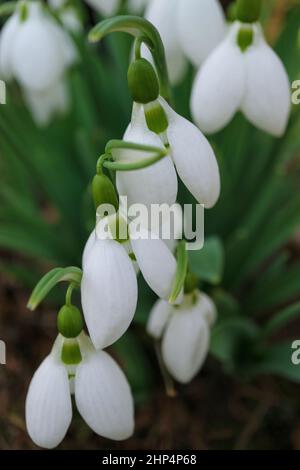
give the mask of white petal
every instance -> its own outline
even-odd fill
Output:
[[[41,92],[24,89],[24,97],[30,109],[34,119],[38,125],[43,126],[47,125],[53,117],[57,114],[65,113],[69,106],[69,93],[66,84],[64,80],[60,80],[49,88]]]
[[[173,308],[167,301],[163,300],[157,300],[152,308],[148,319],[147,326],[147,331],[149,335],[156,339],[160,339],[166,326],[171,314],[172,314]]]
[[[120,0],[86,0],[86,3],[96,10],[99,13],[104,16],[111,16],[117,13],[118,10],[120,6]]]
[[[178,4],[178,0],[152,0],[147,7],[145,14],[145,18],[151,22],[158,30],[161,36],[165,49],[169,74],[171,82],[174,85],[180,82],[184,77],[187,66],[187,62],[185,58],[178,39],[178,32],[176,26]],[[150,54],[146,52],[147,48],[143,48],[143,53],[148,59]]]
[[[84,419],[94,432],[104,437],[115,440],[123,440],[128,438],[132,435],[134,428],[134,416],[133,401],[129,385],[125,376],[122,371],[113,359],[106,353],[102,351],[98,351],[89,356],[78,366],[75,381],[75,399],[78,410]]]
[[[36,444],[42,447],[49,448],[54,448],[62,441],[69,427],[72,417],[72,408],[68,376],[67,370],[51,353],[41,364],[35,373],[30,384],[26,400],[26,423],[29,435]]]
[[[0,76],[7,80],[12,78],[12,55],[13,45],[18,33],[20,29],[20,23],[19,18],[17,13],[16,13],[10,17],[2,28],[0,36]]]
[[[217,317],[217,312],[215,304],[209,296],[202,292],[198,292],[198,296],[197,307],[199,311],[200,314],[205,318],[207,322],[210,327],[213,326],[216,321]]]
[[[141,227],[140,228],[140,236],[136,235],[131,228],[131,224],[129,224],[129,229],[132,248],[144,278],[150,287],[159,297],[167,300],[171,293],[172,285],[176,272],[176,261],[174,256],[163,241],[160,239],[151,239],[151,235],[148,231]]]
[[[169,322],[162,341],[162,355],[166,366],[171,375],[178,381],[182,383],[187,383],[192,380],[199,371],[205,360],[208,352],[210,334],[208,324],[196,305],[187,309],[181,308],[175,310]]]
[[[52,33],[59,28],[53,26],[49,20],[45,19],[41,16],[33,15],[23,24],[14,41],[12,55],[12,66],[14,75],[21,85],[31,90],[40,91],[47,89],[52,85],[57,82],[64,70],[66,59],[66,51],[65,44],[58,41],[58,36]]]
[[[125,332],[128,328],[133,318],[135,312],[137,301],[137,284],[136,275],[131,261],[123,247],[117,242],[113,240],[97,240],[93,246],[85,260],[83,267],[83,274],[81,286],[81,297],[84,316],[93,343],[96,348],[105,348],[119,339]]]
[[[178,173],[183,182],[199,203],[203,204],[207,208],[213,207],[219,198],[220,190],[220,178],[218,164],[213,150],[208,141],[196,126],[184,118],[175,113],[165,101],[161,99],[162,104],[167,114],[169,125],[167,130],[167,134],[171,149],[174,162]]]
[[[117,172],[117,188],[120,196],[128,196],[128,206],[138,203],[143,204],[150,210],[151,204],[160,204],[165,203],[171,205],[176,201],[177,195],[178,185],[176,172],[170,156],[166,156],[158,162],[147,168],[135,171]],[[148,129],[146,125],[143,107],[135,104],[132,124],[128,129],[124,137],[125,141],[157,147],[163,149],[163,145],[159,137]],[[128,162],[144,160],[153,156],[148,152],[127,150],[113,151],[116,161]]]
[[[245,55],[246,77],[246,89],[241,109],[249,121],[259,128],[275,136],[281,136],[285,132],[291,108],[290,89],[289,79],[281,61],[275,53],[266,43],[262,37],[258,44],[249,48]]]
[[[177,20],[180,43],[185,53],[196,67],[201,65],[202,63],[217,45],[224,39],[226,32],[226,28],[225,17],[221,6],[218,0],[179,0],[178,11],[178,16]]]
[[[228,124],[241,105],[242,100],[245,88],[245,78],[244,57],[235,40],[236,34],[236,25],[234,25],[229,35],[212,53],[206,60],[196,76],[192,89],[191,102],[191,109],[194,120],[203,132],[208,133],[213,133],[218,131]]]
[[[96,230],[94,229],[91,233],[85,245],[82,258],[82,266],[84,267],[86,263],[86,261],[90,254],[96,241]]]

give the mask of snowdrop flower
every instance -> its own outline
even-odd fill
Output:
[[[179,42],[185,54],[195,67],[199,67],[218,44],[224,39],[226,32],[226,25],[225,16],[219,0],[179,0],[178,4],[177,25],[178,23]]]
[[[171,204],[177,199],[177,188],[175,167],[180,178],[199,203],[208,208],[213,207],[217,201],[220,193],[220,177],[217,161],[212,148],[207,140],[195,125],[176,113],[163,98],[159,96],[157,78],[151,64],[144,59],[138,59],[130,66],[128,74],[128,83],[134,102],[132,122],[125,134],[125,138],[135,143],[148,143],[159,148],[164,147],[168,155],[158,163],[145,169],[141,177],[141,171],[125,172],[118,177],[118,188],[119,194],[129,197],[129,203],[143,202],[147,204],[157,202]],[[137,159],[137,152],[127,152],[121,149],[113,153],[115,161]],[[147,155],[141,153],[138,158],[143,159]]]
[[[21,86],[28,104],[33,107],[33,112],[38,121],[41,114],[41,122],[46,121],[46,116],[51,117],[55,104],[51,112],[46,109],[50,107],[49,102],[53,96],[58,112],[65,108],[68,99],[64,96],[66,92],[63,83],[66,70],[76,61],[77,56],[75,48],[70,38],[52,18],[45,11],[40,2],[29,2],[22,7],[27,9],[25,17],[22,17],[22,12],[18,7],[3,27],[0,38],[0,74],[5,80],[16,79]],[[57,96],[61,96],[64,94],[61,104]]]
[[[112,238],[116,235],[106,227],[111,224],[110,218],[105,218],[98,224],[96,229],[91,234],[86,244],[83,255],[83,276],[81,284],[81,297],[84,316],[92,342],[96,348],[105,348],[119,339],[127,330],[133,318],[136,309],[137,299],[137,284],[136,273],[139,268],[149,286],[160,298],[168,299],[171,293],[173,281],[176,273],[176,259],[165,243],[157,237],[153,238],[147,230],[142,228],[137,232],[134,226],[129,225],[129,240],[120,243]]]
[[[152,310],[148,321],[147,328],[148,333],[156,340],[161,340],[161,348],[163,360],[168,371],[177,382],[186,383],[191,381],[197,374],[201,368],[206,358],[209,349],[210,333],[210,329],[216,318],[216,309],[211,299],[205,294],[199,291],[195,291],[189,294],[186,294],[181,305],[175,307],[162,300],[157,301]]]
[[[112,16],[116,14],[120,7],[121,1],[122,0],[85,0],[88,5],[94,9],[99,13],[104,16]]]
[[[133,400],[129,385],[125,376],[115,361],[105,351],[96,351],[92,345],[88,337],[82,332],[78,339],[66,340],[59,334],[51,352],[42,363],[35,373],[30,384],[26,400],[26,423],[29,435],[38,446],[51,449],[57,446],[64,438],[72,420],[72,410],[71,393],[74,393],[77,408],[82,417],[93,431],[103,437],[115,440],[127,439],[132,435],[134,427],[134,417]],[[68,353],[68,361],[64,363],[64,348]]]
[[[281,136],[286,128],[290,111],[290,89],[288,76],[281,61],[275,53],[266,42],[260,25],[256,23],[246,25],[236,21],[231,27],[226,39],[219,45],[207,59],[195,78],[191,98],[191,108],[194,120],[204,133],[213,133],[219,131],[230,122],[236,112],[240,110],[251,123],[260,129],[275,136]]]
[[[225,18],[221,6],[217,0],[151,0],[145,13],[145,18],[155,25],[162,38],[165,48],[170,78],[173,84],[177,84],[182,80],[187,69],[187,57],[196,67],[200,66],[203,61],[208,55],[219,43],[223,38],[225,34]],[[142,53],[148,60],[150,56],[145,47]]]

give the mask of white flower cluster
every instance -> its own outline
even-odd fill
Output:
[[[65,72],[76,61],[77,53],[71,38],[46,11],[41,2],[30,1],[17,7],[14,13],[5,24],[0,34],[0,76],[7,81],[15,78],[22,88],[24,97],[38,124],[45,125],[54,114],[65,112],[69,105],[69,97],[65,79]]]

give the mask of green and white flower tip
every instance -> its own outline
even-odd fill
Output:
[[[172,84],[176,84],[180,83],[184,76],[187,69],[188,58],[194,66],[199,67],[213,49],[221,42],[225,35],[226,31],[226,26],[225,17],[221,6],[218,0],[151,0],[145,12],[145,18],[149,20],[158,30],[162,38],[165,48],[170,79]],[[142,54],[148,59],[150,55],[145,47]]]
[[[291,104],[289,79],[281,61],[274,51],[266,43],[260,24],[258,23],[261,1],[238,0],[237,9],[238,20],[231,25],[227,36],[206,60],[196,76],[193,86],[191,98],[191,109],[194,120],[203,132],[208,133],[218,132],[229,123],[237,111],[241,111],[252,124],[262,130],[274,136],[279,137],[285,133],[290,113]]]
[[[31,438],[38,446],[51,449],[59,445],[64,438],[72,420],[72,409],[71,394],[74,394],[77,408],[82,417],[93,431],[103,437],[118,441],[129,438],[134,432],[134,409],[133,400],[129,384],[123,372],[114,360],[104,351],[96,351],[86,334],[82,333],[76,339],[66,340],[60,334],[55,342],[52,350],[36,371],[30,384],[26,400],[26,424],[28,432]]]
[[[157,80],[155,73],[151,75],[148,71],[148,67],[152,67],[144,58],[135,62],[142,65],[141,69],[134,64],[129,70],[129,86],[134,99],[140,101],[134,103],[131,122],[124,135],[124,141],[132,142],[138,144],[146,144],[161,149],[165,149],[167,156],[155,164],[140,171],[117,172],[117,187],[119,194],[128,197],[128,204],[142,203],[147,206],[165,203],[171,205],[175,203],[177,197],[178,185],[176,171],[183,182],[198,202],[208,208],[213,207],[219,198],[220,190],[220,177],[217,161],[213,150],[208,141],[196,126],[176,113],[162,97],[158,96],[158,90],[155,84]],[[149,157],[148,153],[122,149],[117,149],[112,151],[115,161],[127,162],[145,159]],[[144,64],[148,63],[146,74]],[[152,80],[147,79],[150,75]],[[136,73],[136,77],[132,76]]]
[[[20,3],[13,14],[3,26],[0,37],[0,73],[2,78],[7,81],[15,78],[20,85],[24,93],[24,97],[31,109],[36,122],[41,125],[47,124],[56,112],[65,112],[69,106],[68,92],[64,82],[65,71],[77,60],[77,52],[71,39],[49,14],[39,1],[30,1],[25,3]]]
[[[195,289],[193,292],[186,294],[181,305],[175,307],[162,300],[158,300],[155,304],[150,314],[147,326],[147,332],[156,340],[161,340],[161,350],[162,358],[167,369],[171,376],[179,382],[185,384],[191,381],[199,372],[207,356],[209,347],[210,337],[210,328],[214,323],[217,315],[215,306],[212,300],[205,294]]]

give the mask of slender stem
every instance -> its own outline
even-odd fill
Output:
[[[187,273],[188,265],[188,257],[186,249],[186,243],[183,239],[182,241],[178,243],[177,252],[177,268],[175,277],[173,282],[172,291],[169,300],[170,303],[174,303],[184,286],[185,281]]]
[[[72,304],[72,296],[73,290],[77,288],[78,286],[78,284],[71,282],[69,285],[67,290],[66,293],[65,301],[66,305],[71,306]]]
[[[174,382],[172,378],[166,368],[162,358],[160,343],[159,341],[155,341],[154,345],[157,358],[159,366],[164,382],[166,393],[168,397],[172,398],[176,397],[177,393],[175,388],[174,386]]]
[[[158,162],[163,158],[166,156],[164,155],[158,155],[153,157],[134,162],[116,162],[105,160],[103,164],[104,167],[111,170],[116,171],[134,171],[143,169],[153,165],[154,164]]]
[[[105,150],[106,154],[111,154],[112,151],[116,149],[139,151],[149,152],[150,153],[154,153],[159,156],[163,157],[167,155],[167,151],[163,148],[148,145],[135,143],[122,140],[112,140],[107,143]]]
[[[126,16],[126,15],[107,19],[97,24],[89,33],[89,40],[92,42],[97,42],[99,41],[108,34],[114,32],[125,32],[132,35],[136,38],[141,38],[141,41],[147,45],[152,55],[156,67],[160,85],[160,93],[167,101],[171,102],[171,92],[169,82],[166,59],[164,47],[159,33],[155,27],[150,22],[143,18],[135,16]]]

